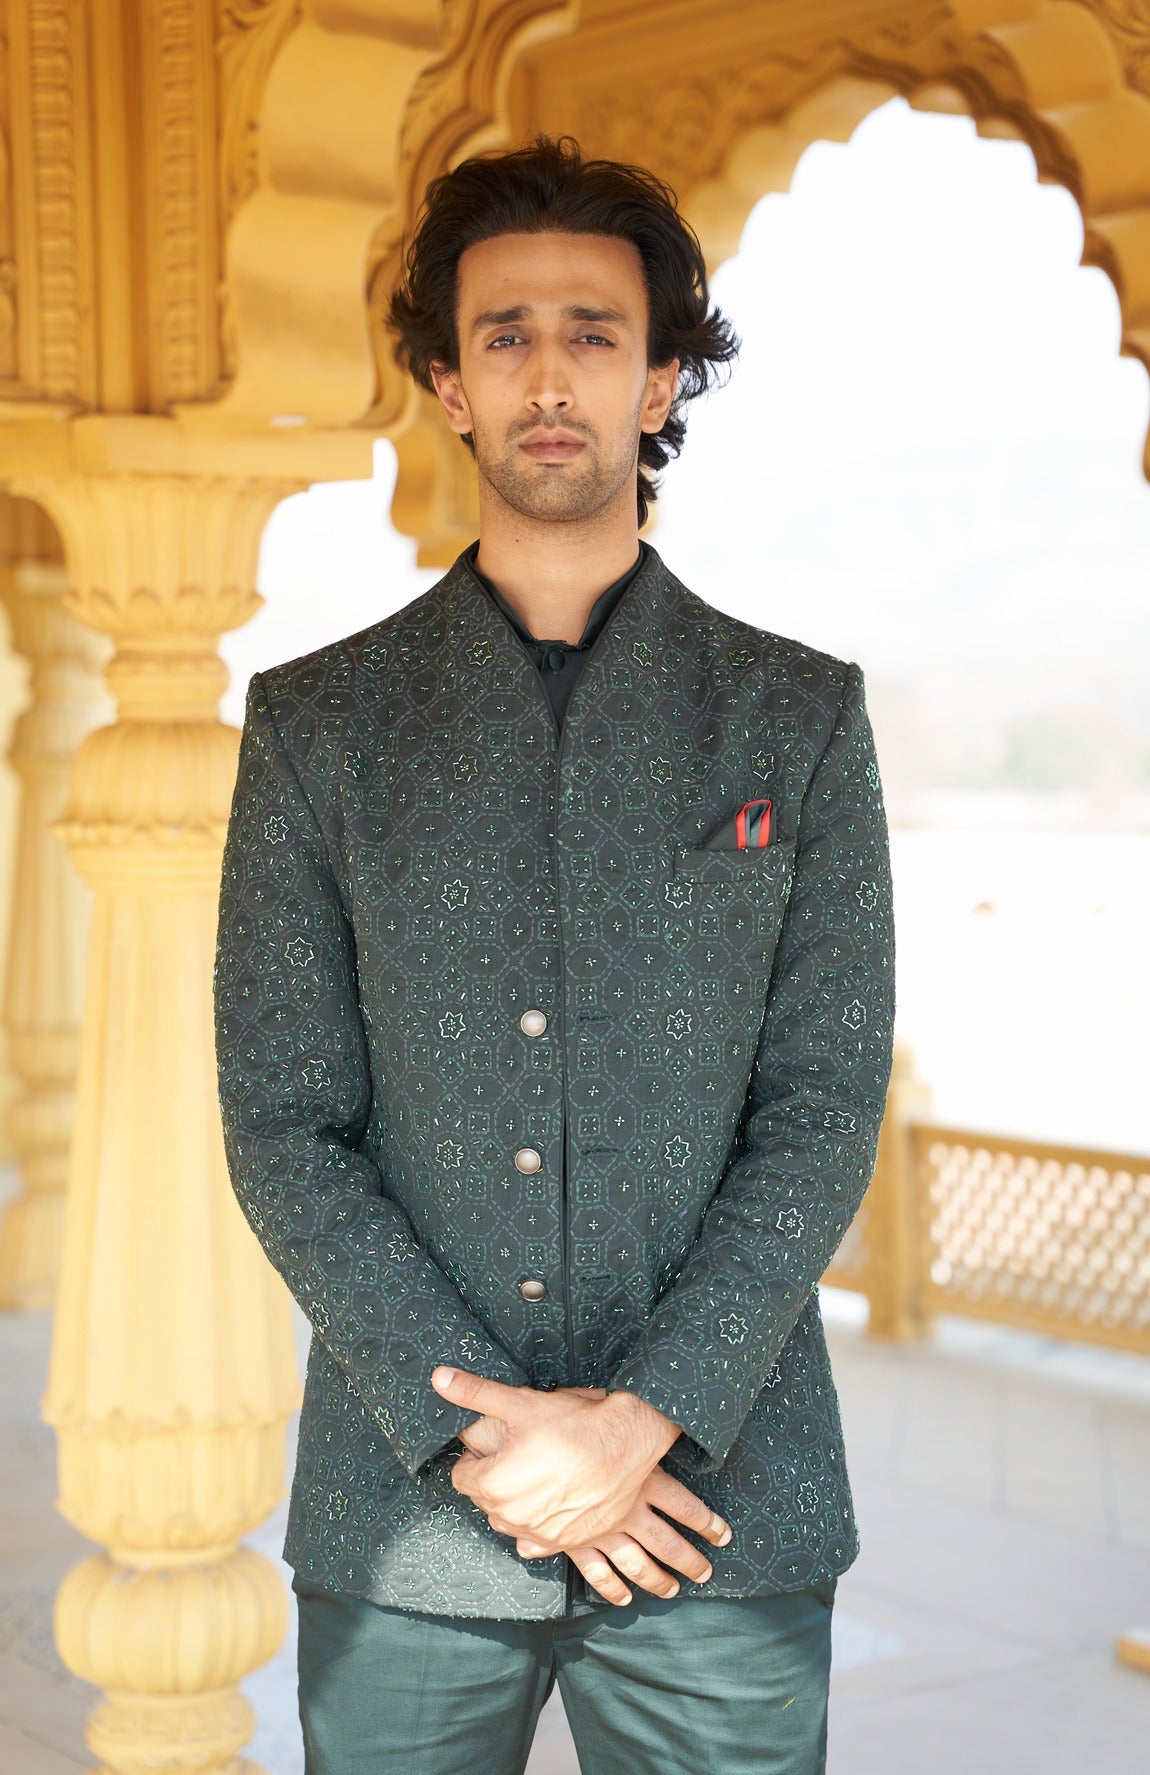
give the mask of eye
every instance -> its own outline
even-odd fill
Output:
[[[489,349],[497,349],[502,347],[506,343],[516,344],[522,342],[521,337],[517,335],[505,334],[496,337],[489,342]]]
[[[580,342],[591,341],[613,348],[614,342],[604,336],[595,334],[588,334],[580,336]]]

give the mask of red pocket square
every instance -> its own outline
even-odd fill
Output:
[[[748,849],[761,848],[770,843],[772,828],[772,802],[770,798],[760,798],[745,803],[725,820],[704,842],[704,847],[712,849]]]

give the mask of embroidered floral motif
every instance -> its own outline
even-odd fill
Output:
[[[676,1134],[664,1147],[664,1156],[668,1165],[673,1168],[681,1168],[685,1167],[692,1151],[691,1144],[680,1134]]]
[[[844,1008],[842,1020],[847,1027],[855,1031],[861,1028],[866,1020],[866,1008],[857,997]]]
[[[462,1014],[452,1011],[444,1014],[439,1020],[438,1026],[441,1037],[448,1039],[458,1040],[466,1027]]]
[[[692,1021],[690,1012],[682,1008],[678,1008],[668,1014],[665,1026],[666,1032],[676,1040],[680,1040],[691,1032]]]

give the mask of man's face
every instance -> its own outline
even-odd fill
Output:
[[[654,370],[647,363],[648,304],[641,260],[632,242],[612,237],[552,232],[502,235],[469,247],[460,258],[457,286],[458,371],[432,371],[452,429],[472,435],[479,475],[507,506],[538,521],[561,523],[590,518],[620,498],[634,503],[639,433],[660,430],[674,397],[679,361]]]

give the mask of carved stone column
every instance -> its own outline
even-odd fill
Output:
[[[8,1205],[0,1230],[0,1306],[29,1311],[50,1306],[56,1291],[81,1013],[90,898],[52,824],[62,810],[77,746],[91,728],[110,717],[113,708],[99,676],[108,654],[107,640],[81,625],[64,607],[66,582],[59,541],[37,506],[5,496],[0,501],[0,531],[3,535],[0,595],[9,617],[13,649],[30,663],[30,704],[16,722],[9,758],[20,785],[3,1008],[7,1060],[17,1084],[9,1115],[8,1138],[20,1170],[21,1193]]]
[[[284,1424],[301,1402],[287,1293],[245,1222],[228,1181],[219,1126],[210,1010],[219,867],[234,778],[238,733],[218,721],[217,703],[226,682],[217,636],[254,612],[258,540],[272,506],[301,481],[107,469],[101,473],[23,477],[16,486],[49,509],[66,543],[70,610],[115,642],[107,681],[118,702],[118,720],[89,734],[80,748],[61,829],[94,900],[62,1262],[44,1417],[58,1431],[59,1512],[102,1549],[67,1573],[55,1604],[56,1643],[69,1669],[109,1692],[88,1721],[87,1740],[103,1771],[252,1771],[240,1752],[253,1731],[252,1710],[236,1684],[275,1652],[286,1628],[286,1591],[272,1563],[240,1543],[284,1495]]]
[[[917,1199],[909,1132],[911,1122],[929,1115],[930,1089],[916,1077],[913,1052],[900,1040],[896,1040],[885,1114],[879,1140],[875,1171],[866,1199],[866,1290],[869,1301],[869,1335],[894,1342],[906,1342],[927,1336],[932,1322],[920,1302],[920,1280],[925,1259],[921,1230],[921,1206]]]

